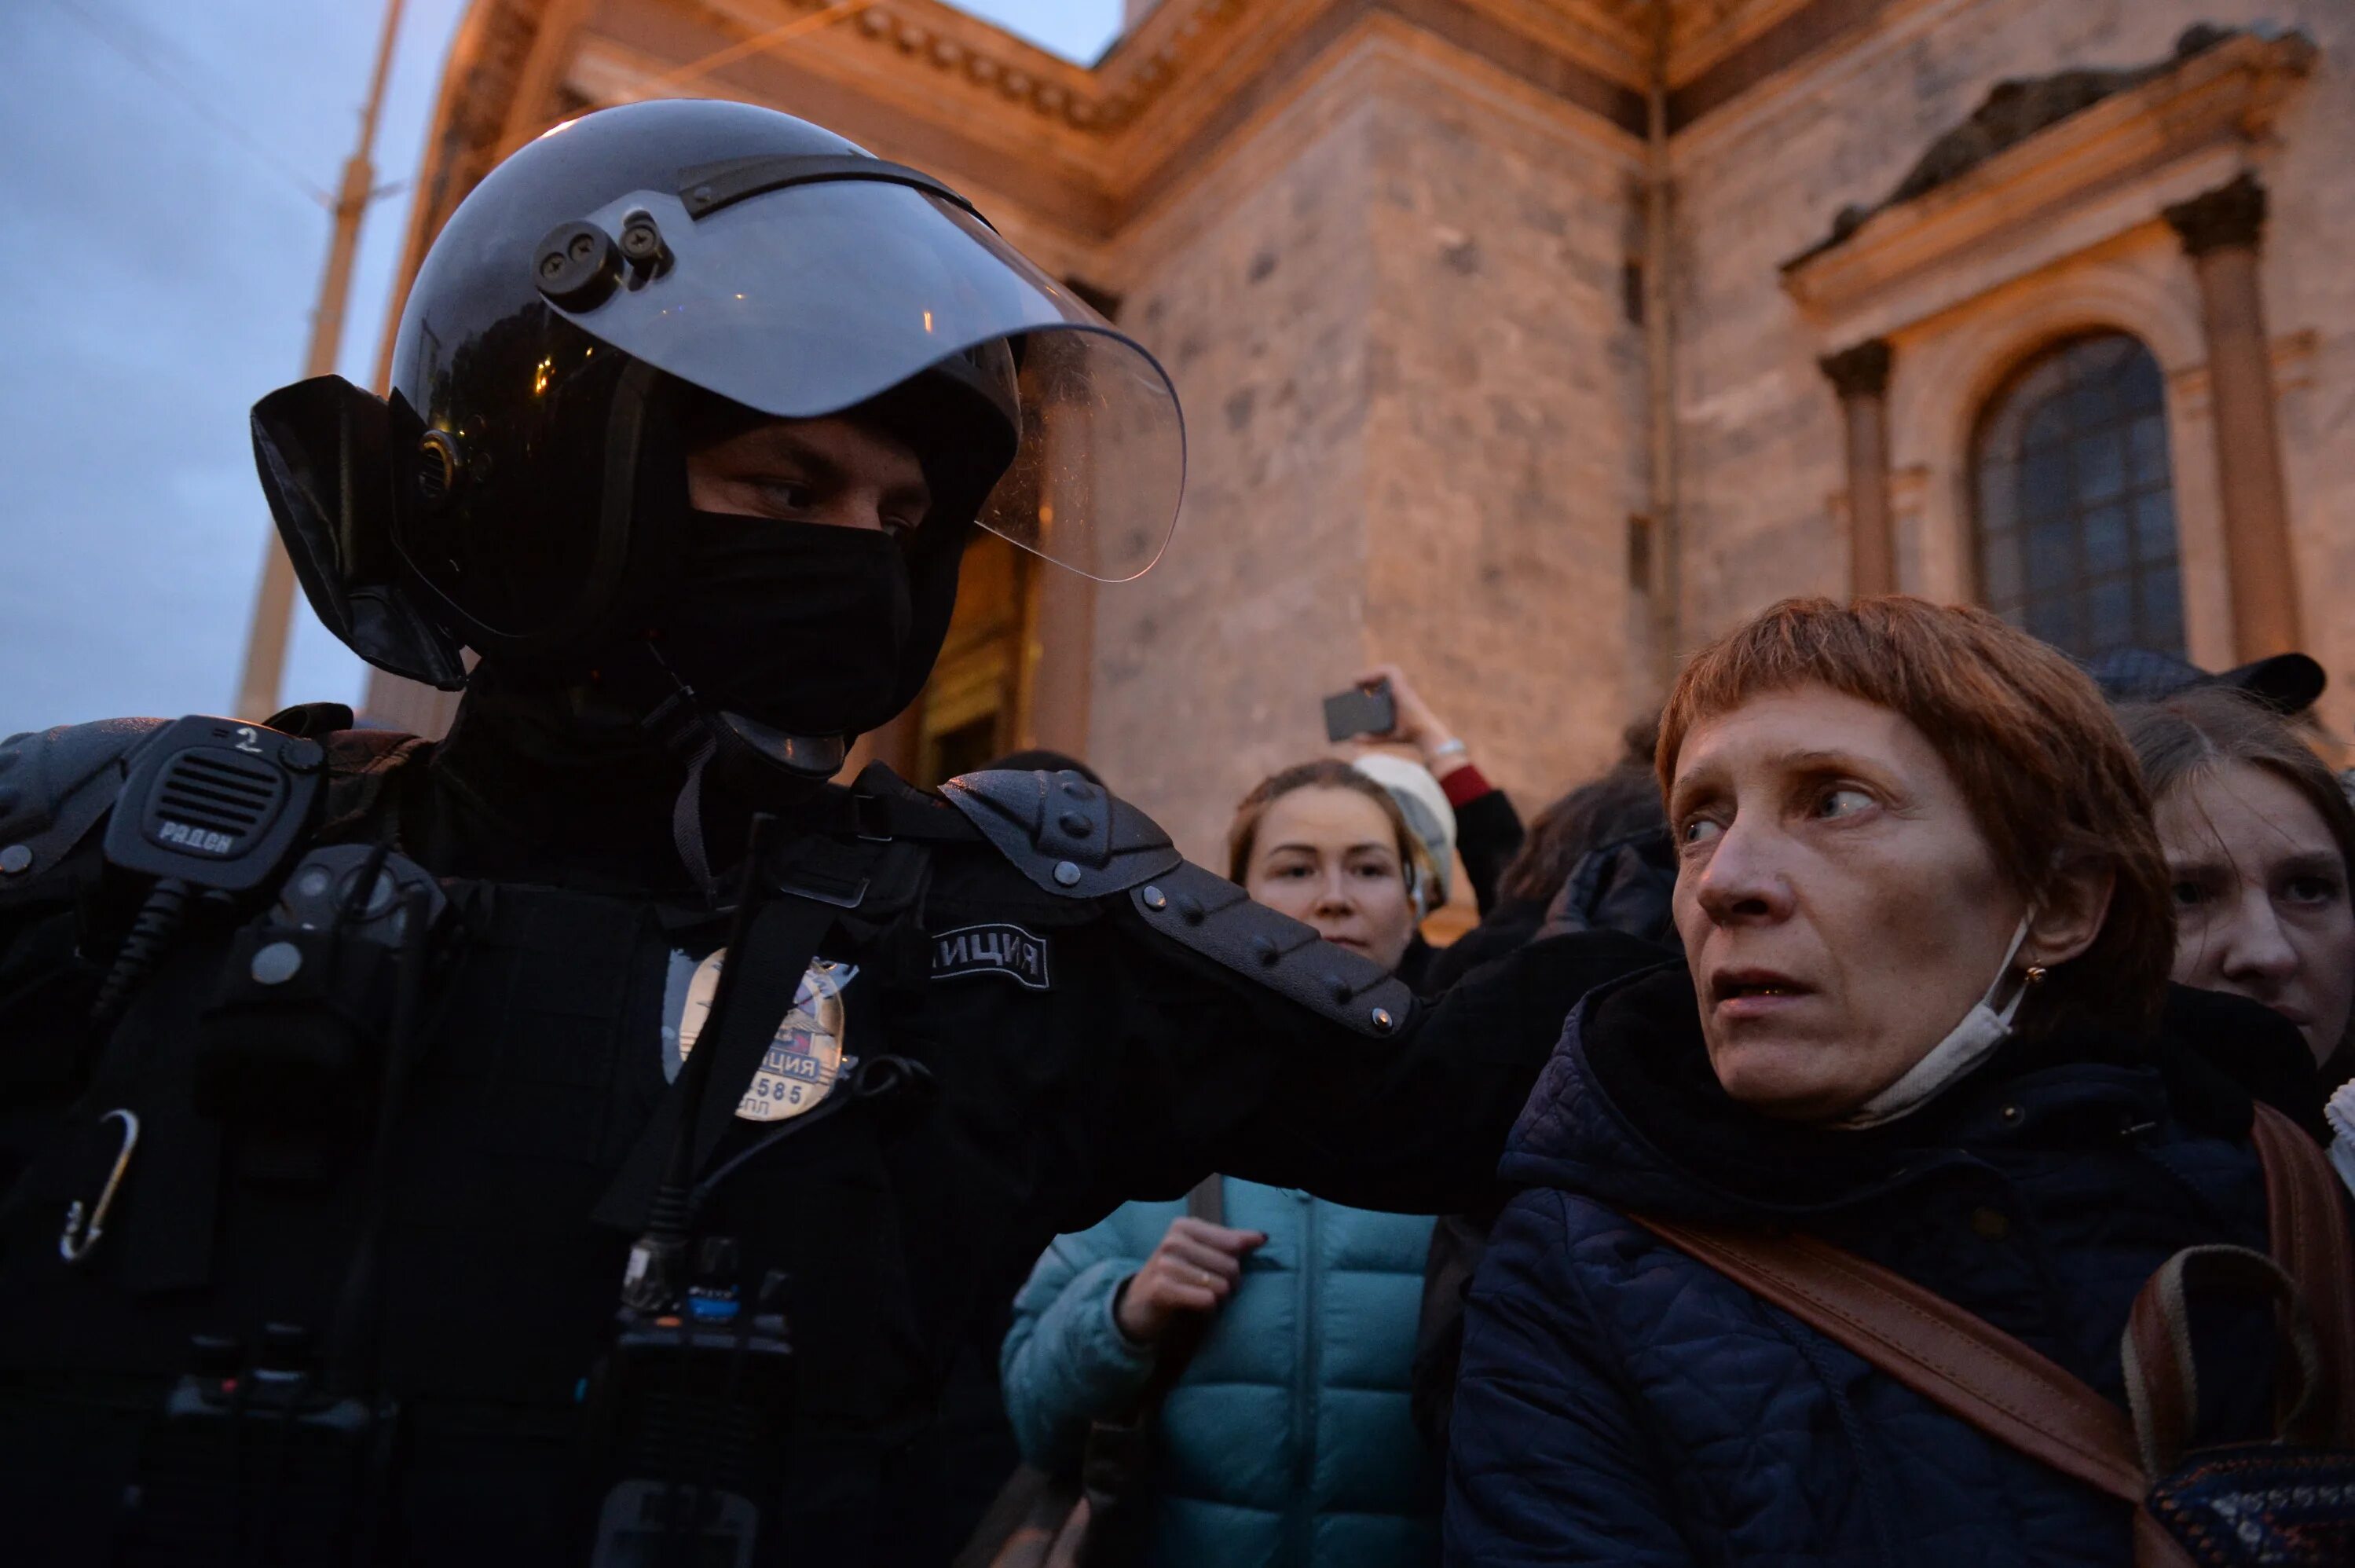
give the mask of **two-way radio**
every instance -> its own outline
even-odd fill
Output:
[[[234,720],[192,714],[149,736],[135,753],[103,838],[103,857],[114,868],[156,879],[100,990],[92,1019],[101,1029],[112,1024],[180,930],[192,896],[246,894],[272,880],[302,840],[325,781],[325,753],[317,741]]]

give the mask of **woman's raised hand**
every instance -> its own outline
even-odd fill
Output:
[[[1369,738],[1414,744],[1435,776],[1441,776],[1463,763],[1464,749],[1451,726],[1431,708],[1398,664],[1383,662],[1359,672],[1355,684],[1367,689],[1382,681],[1388,681],[1395,708],[1396,722],[1390,733]]]

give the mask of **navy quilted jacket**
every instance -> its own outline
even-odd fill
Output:
[[[2125,1507],[1994,1442],[1623,1217],[1625,1210],[1721,1223],[1805,1229],[1875,1260],[2017,1336],[2123,1403],[2117,1342],[2134,1294],[2166,1256],[2198,1242],[2265,1245],[2261,1176],[2245,1137],[2247,1097],[2182,1052],[2115,1040],[2017,1044],[1916,1115],[1867,1132],[1833,1133],[1771,1123],[1732,1103],[1710,1074],[1682,966],[1615,982],[1582,1002],[1514,1132],[1501,1171],[1526,1189],[1506,1210],[1472,1289],[1453,1434],[1445,1531],[1448,1562],[1459,1564],[1887,1564],[1896,1568],[2130,1563]],[[2255,1435],[2264,1424],[2270,1336],[2245,1318],[2202,1337],[2203,1435],[2211,1440]],[[2266,1031],[2254,1008],[2225,1010],[2228,1029]]]

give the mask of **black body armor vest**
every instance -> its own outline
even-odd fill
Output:
[[[0,1224],[0,1501],[14,1538],[39,1562],[581,1562],[599,1503],[590,1428],[650,1149],[678,1114],[665,1076],[680,972],[722,940],[721,915],[644,896],[427,877],[384,840],[386,785],[424,754],[399,737],[330,735],[322,825],[295,853],[274,901],[194,896],[100,1039],[69,1027],[136,902],[90,861],[102,806],[46,811],[48,882],[0,886],[0,1019],[18,1025],[0,1144],[16,1167]],[[1132,1196],[1190,1183],[1220,1147],[1288,1158],[1289,1140],[1253,1131],[1281,1074],[1318,1062],[1232,1046],[1320,1014],[1341,1042],[1395,1032],[1412,1003],[1396,982],[1180,860],[1151,822],[1072,775],[984,774],[926,796],[877,771],[787,836],[776,897],[827,909],[817,954],[845,975],[842,1070],[815,1112],[773,1125],[719,1115],[696,1234],[721,1238],[729,1284],[791,1340],[790,1389],[762,1450],[762,1563],[938,1561],[922,1510],[935,1400],[967,1325],[1009,1296],[1039,1245]],[[94,792],[137,754],[135,734],[72,787]]]

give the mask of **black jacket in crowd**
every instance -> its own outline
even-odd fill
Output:
[[[17,737],[0,748],[0,838],[37,851],[0,893],[0,1515],[26,1562],[192,1556],[198,1536],[279,1531],[287,1562],[323,1561],[358,1508],[381,1561],[572,1562],[583,1516],[581,1400],[609,1341],[627,1246],[642,1221],[648,1128],[678,1113],[664,1072],[679,970],[722,942],[727,922],[684,876],[674,843],[675,764],[624,743],[581,743],[557,716],[485,687],[442,746],[363,731],[323,732],[331,780],[314,844],[374,846],[429,873],[447,908],[397,964],[364,962],[335,934],[294,980],[269,965],[271,896],[195,901],[110,1029],[87,1024],[101,976],[126,946],[147,884],[102,864],[103,812],[152,725],[91,726]],[[1132,1199],[1174,1197],[1212,1168],[1363,1206],[1433,1211],[1488,1206],[1500,1145],[1576,997],[1650,953],[1610,934],[1546,942],[1434,1007],[1176,857],[1149,821],[1064,774],[982,774],[957,808],[877,770],[782,805],[770,880],[839,903],[818,952],[845,968],[842,1075],[817,1111],[772,1125],[719,1116],[698,1232],[735,1239],[735,1267],[788,1317],[795,1352],[776,1543],[808,1563],[940,1562],[955,1544],[938,1508],[937,1394],[960,1343],[1011,1295],[1043,1244]],[[157,1413],[183,1373],[257,1360],[259,1344],[291,1364],[316,1349],[317,1376],[396,1413],[353,1483],[332,1447],[193,1446]],[[59,1232],[102,1189],[127,1123],[140,1133],[102,1234],[69,1263]],[[750,809],[723,790],[703,804],[723,864]],[[310,1072],[344,1050],[365,1072]]]

